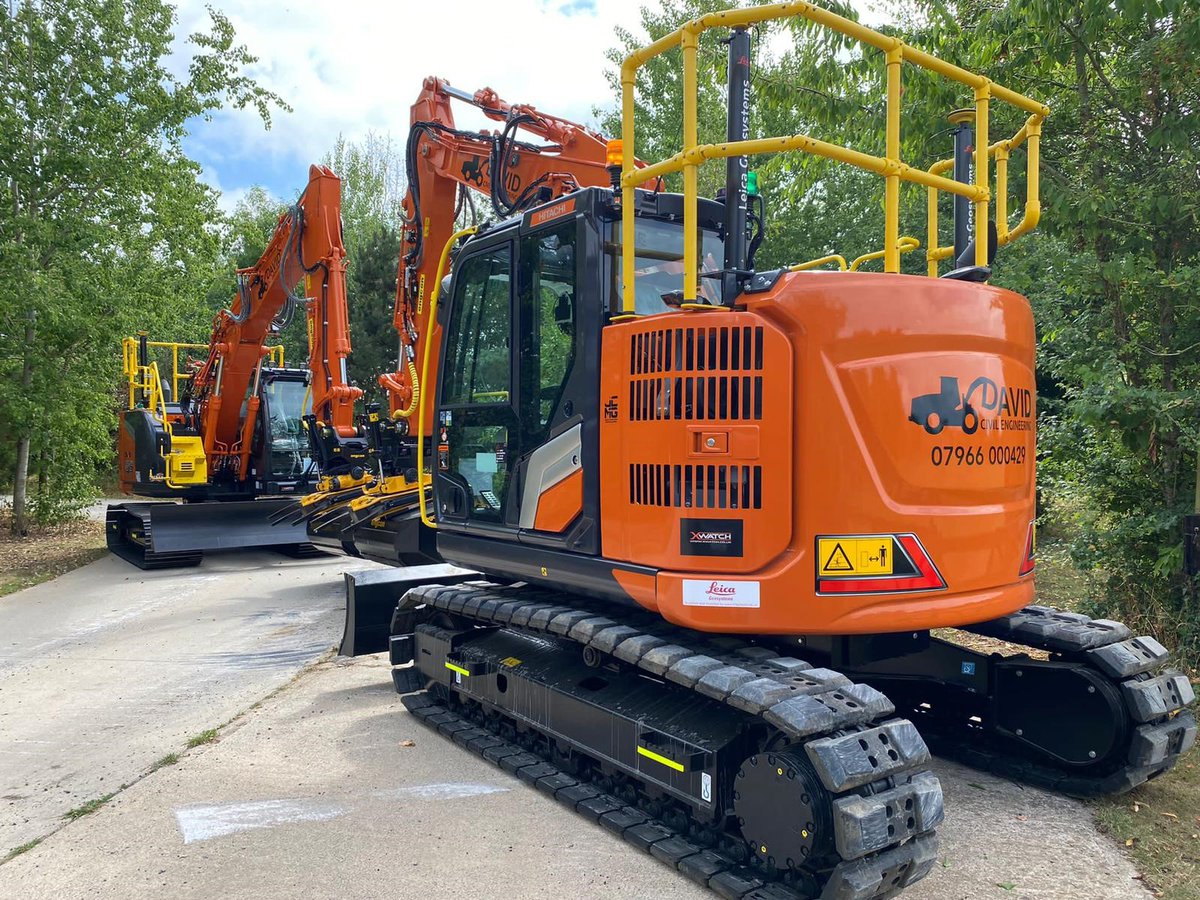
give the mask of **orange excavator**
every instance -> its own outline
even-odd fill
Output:
[[[1038,224],[1038,159],[1044,104],[807,2],[717,12],[686,23],[623,61],[623,136],[613,142],[523,107],[427,80],[409,138],[410,190],[397,312],[403,350],[399,372],[385,379],[394,416],[375,415],[393,443],[371,439],[379,474],[338,481],[295,505],[314,540],[401,564],[415,558],[449,562],[469,572],[403,571],[385,583],[350,583],[343,653],[389,652],[396,689],[419,720],[725,898],[867,900],[893,896],[932,869],[944,802],[927,745],[980,767],[1077,796],[1123,792],[1169,769],[1196,740],[1192,688],[1160,644],[1117,623],[1035,605],[1034,323],[1027,299],[989,283],[994,254]],[[790,16],[839,33],[882,64],[887,116],[883,157],[841,147],[804,134],[751,138],[751,28]],[[767,216],[748,156],[803,151],[867,170],[884,178],[883,250],[761,271],[754,263]],[[907,66],[945,77],[967,95],[951,158],[920,168],[900,158],[902,74]],[[683,66],[682,147],[652,165],[634,159],[637,71],[652,58],[678,47]],[[712,31],[729,47],[727,141],[706,146],[697,140],[696,56]],[[901,273],[901,254],[920,242],[899,232],[902,181],[927,190],[926,276]],[[505,124],[498,134],[457,132],[448,109],[451,98],[473,103]],[[501,221],[454,230],[464,186],[489,196]],[[1009,139],[989,138],[992,107],[1005,104],[1025,119]],[[724,159],[724,195],[699,197],[697,168]],[[1023,216],[1009,216],[1009,162],[1025,157]],[[942,196],[954,197],[955,241],[942,247],[937,217]],[[666,192],[660,177],[681,172],[683,193]],[[520,141],[524,129],[548,143]]]
[[[296,553],[310,548],[303,528],[280,529],[270,526],[270,515],[316,485],[314,454],[327,471],[351,471],[366,459],[365,439],[355,439],[354,404],[363,391],[349,382],[345,361],[350,349],[340,209],[341,182],[329,168],[312,166],[305,192],[281,217],[263,254],[253,266],[238,271],[238,291],[230,307],[216,314],[205,358],[191,366],[179,356],[193,345],[150,342],[145,335],[125,341],[125,372],[129,382],[129,408],[122,412],[117,445],[121,492],[151,499],[178,499],[180,503],[127,503],[111,505],[107,512],[107,539],[111,551],[143,568],[196,565],[206,550],[272,547]],[[308,320],[309,368],[283,368],[282,348],[267,346],[300,307]],[[165,349],[172,355],[170,379],[161,378],[155,355]],[[342,439],[334,446],[319,437],[329,432]]]

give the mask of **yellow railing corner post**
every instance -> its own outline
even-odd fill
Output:
[[[698,248],[696,238],[698,211],[698,163],[694,155],[698,142],[697,105],[697,54],[699,38],[692,26],[699,27],[699,23],[690,23],[683,31],[681,38],[684,71],[683,86],[683,151],[684,156],[683,177],[684,198],[683,215],[684,247],[684,268],[683,301],[688,304],[696,301],[698,285]]]
[[[900,272],[899,221],[900,168],[902,164],[900,157],[900,118],[901,72],[904,52],[900,44],[886,52],[886,84],[887,98],[886,145],[885,154],[887,158],[888,173],[885,177],[885,271],[891,273]]]
[[[927,238],[926,253],[927,275],[935,279],[938,275],[938,261],[935,254],[938,244],[938,195],[935,187],[927,187]]]
[[[981,195],[975,202],[975,266],[988,266],[988,222],[989,212],[988,191],[990,183],[989,170],[989,102],[991,94],[991,82],[985,79],[975,89],[976,121],[975,147],[976,183]]]
[[[1008,171],[1009,149],[1005,141],[997,147],[995,153],[996,174],[995,179],[995,214],[997,230],[998,244],[1002,245],[1007,242],[1009,230],[1008,223],[1007,195],[1008,185],[1007,175]]]

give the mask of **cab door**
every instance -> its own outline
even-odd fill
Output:
[[[517,416],[513,350],[515,325],[514,280],[515,248],[512,240],[500,240],[474,250],[470,245],[455,270],[439,389],[434,480],[439,526],[452,529],[469,527],[498,537],[515,536],[518,521],[513,480],[510,476],[512,455],[519,450],[519,425]]]
[[[580,244],[594,234],[576,216],[540,229],[489,236],[487,246],[468,244],[453,276],[438,401],[436,496],[440,528],[591,554],[597,552],[594,506],[598,506],[596,408],[598,351],[589,354],[582,349],[598,342],[600,319],[598,304],[590,317],[581,314]]]
[[[520,354],[518,361],[521,452],[515,459],[514,474],[518,487],[519,524],[524,542],[559,543],[582,513],[584,505],[584,419],[595,387],[582,384],[579,361],[579,221],[574,216],[560,223],[521,235],[518,285]]]

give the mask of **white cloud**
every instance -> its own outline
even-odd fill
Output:
[[[360,141],[368,132],[389,133],[402,144],[409,126],[409,109],[426,77],[435,75],[468,92],[487,86],[511,103],[529,103],[548,113],[594,126],[593,109],[615,103],[604,72],[612,68],[604,53],[616,44],[615,27],[640,33],[639,9],[647,0],[406,0],[343,0],[335,5],[315,0],[286,0],[281,4],[249,0],[215,0],[236,28],[237,40],[260,59],[249,73],[293,107],[293,113],[274,112],[272,129],[266,132],[254,110],[221,110],[208,122],[197,122],[187,146],[203,165],[207,182],[226,191],[221,207],[231,208],[250,185],[261,184],[286,197],[302,189],[309,163],[319,161],[339,136]],[[179,0],[173,69],[182,74],[187,58],[186,35],[209,26],[204,0]],[[498,127],[463,104],[454,104],[460,127]],[[790,37],[776,29],[761,48],[769,55],[781,53]],[[865,22],[877,23],[881,16],[861,0]]]
[[[339,4],[300,0],[279,5],[253,0],[218,0],[218,5],[235,26],[238,40],[260,59],[251,72],[261,85],[280,94],[294,109],[293,113],[275,112],[272,130],[266,132],[253,110],[226,110],[195,126],[192,147],[201,146],[209,182],[242,189],[257,180],[272,186],[276,170],[299,189],[304,183],[307,162],[315,161],[330,148],[339,133],[354,141],[370,131],[390,132],[402,139],[408,128],[409,108],[427,76],[436,75],[469,92],[488,85],[510,102],[530,103],[547,112],[586,123],[592,120],[592,107],[611,103],[611,92],[605,80],[605,51],[615,43],[614,26],[636,24],[640,0],[607,0],[594,6],[574,0],[509,0],[501,4],[471,0],[400,1],[346,0]],[[177,44],[190,32],[207,27],[208,15],[200,0],[185,0],[178,5]],[[466,113],[457,124],[481,127],[487,120]],[[263,175],[255,179],[247,170],[258,166]]]

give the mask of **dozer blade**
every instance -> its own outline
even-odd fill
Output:
[[[346,657],[377,653],[389,650],[392,618],[402,597],[411,589],[420,585],[433,584],[451,585],[482,577],[479,573],[463,571],[447,574],[444,567],[418,566],[399,571],[394,569],[372,570],[344,573],[346,584],[346,602],[344,632],[338,653]]]
[[[231,502],[171,503],[125,503],[108,506],[106,517],[106,540],[111,552],[144,570],[198,565],[205,551],[267,548],[293,553],[307,549],[308,537],[303,525],[272,525],[270,516],[293,502],[290,498]]]

